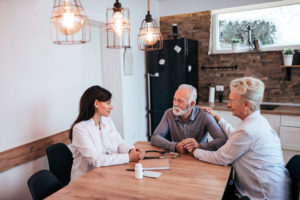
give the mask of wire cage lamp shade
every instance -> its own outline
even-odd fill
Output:
[[[139,32],[138,37],[138,47],[140,50],[151,51],[155,50],[159,50],[163,48],[163,40],[162,36],[160,32],[160,29],[156,22],[152,17],[150,13],[150,9],[149,0],[148,1],[148,10],[147,14],[145,18],[142,22]]]
[[[113,8],[107,8],[106,13],[106,20],[107,44],[107,48],[113,48],[117,49],[122,48],[130,48],[130,30],[129,13],[129,9],[127,8],[123,8],[118,0],[116,0],[116,1]]]
[[[52,40],[54,44],[81,44],[90,41],[91,37],[90,24],[85,14],[82,6],[80,0],[54,0],[54,4],[52,14],[50,21],[51,25],[51,34]]]

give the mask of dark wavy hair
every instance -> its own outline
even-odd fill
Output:
[[[94,104],[95,100],[97,100],[101,102],[105,102],[110,100],[112,96],[112,94],[107,90],[99,86],[95,85],[87,89],[83,94],[80,99],[79,108],[79,114],[77,118],[72,125],[69,132],[69,137],[72,142],[72,137],[73,129],[74,125],[82,121],[91,119],[94,115],[95,113],[95,109]]]

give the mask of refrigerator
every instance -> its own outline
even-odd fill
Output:
[[[197,41],[185,38],[180,39],[164,40],[163,43],[163,49],[156,51],[151,51],[146,53],[146,62],[148,74],[148,112],[148,131],[151,136],[159,123],[165,111],[173,106],[173,97],[180,84],[184,84],[184,83],[192,85],[198,90],[198,43]]]

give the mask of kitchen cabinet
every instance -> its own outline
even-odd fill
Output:
[[[241,121],[238,117],[233,116],[231,111],[217,111],[218,115],[222,118],[224,119],[229,123],[235,128],[238,126]]]
[[[280,133],[280,137],[283,150],[284,149],[289,150],[300,151],[300,116],[293,116],[285,115],[281,115]]]
[[[268,121],[273,129],[278,135],[280,138],[280,115],[272,114],[262,114]]]
[[[240,119],[232,115],[231,110],[230,112],[228,111],[223,111],[215,110],[215,112],[229,123],[234,127],[234,128],[238,126],[238,125],[241,121]],[[211,141],[212,139],[212,138],[209,134],[208,136],[208,141]]]

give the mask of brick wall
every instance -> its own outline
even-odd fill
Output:
[[[160,18],[160,27],[164,39],[173,39],[172,28],[172,24],[176,23],[178,27],[178,38],[186,38],[193,39],[198,41],[199,85],[198,97],[200,101],[208,101],[209,84],[220,85],[224,85],[225,89],[224,94],[224,99],[228,99],[229,91],[229,84],[231,80],[238,77],[251,76],[259,78],[264,82],[266,87],[264,101],[269,102],[279,102],[300,103],[300,68],[293,68],[290,82],[286,80],[286,69],[279,66],[283,64],[283,61],[281,51],[262,52],[256,52],[229,54],[208,55],[210,31],[210,11],[194,13],[163,17]],[[202,70],[201,66],[211,67],[224,66],[232,66],[234,65],[238,65],[238,70],[224,69],[208,69]]]

